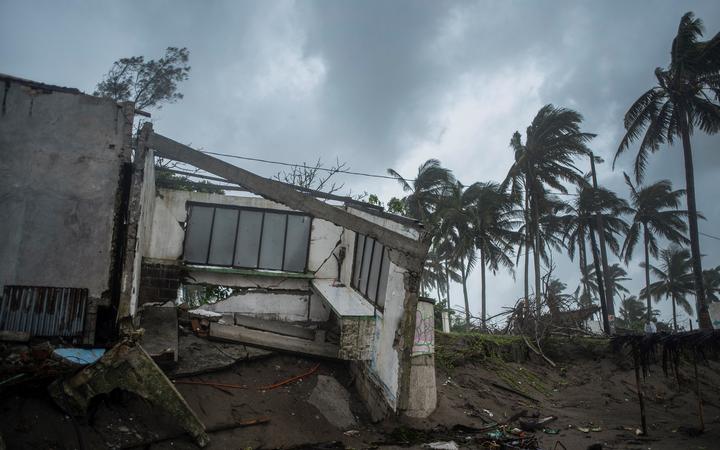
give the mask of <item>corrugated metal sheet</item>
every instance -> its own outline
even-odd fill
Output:
[[[5,286],[0,304],[0,330],[19,331],[29,332],[32,336],[64,336],[69,337],[81,335],[83,331],[85,311],[88,297],[88,290],[75,288],[36,287],[22,286]]]

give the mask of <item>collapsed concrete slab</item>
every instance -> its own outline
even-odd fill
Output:
[[[55,402],[67,413],[79,417],[86,417],[93,398],[101,394],[107,394],[118,389],[134,393],[160,408],[177,421],[195,440],[201,448],[210,442],[204,426],[177,390],[151,358],[134,339],[126,339],[104,354],[96,363],[87,366],[76,374],[65,380],[58,380],[51,384],[48,389]]]

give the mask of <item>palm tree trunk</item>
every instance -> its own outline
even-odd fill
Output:
[[[524,305],[526,313],[529,314],[530,309],[529,302],[529,262],[530,240],[529,230],[530,228],[528,213],[529,205],[528,198],[526,192],[525,199],[525,211],[524,215],[525,223],[525,253],[524,280],[524,293],[525,305]]]
[[[485,267],[485,254],[481,248],[480,253],[481,275],[481,318],[482,330],[486,332],[486,283],[485,274],[486,276]]]
[[[643,225],[644,241],[645,263],[645,279],[646,283],[645,287],[645,291],[647,303],[647,315],[646,320],[648,324],[652,322],[652,315],[651,298],[649,290],[650,280],[649,248],[649,232],[646,224]]]
[[[467,273],[466,273],[464,261],[461,261],[461,268],[462,284],[464,297],[465,309],[466,322],[466,326],[469,330],[470,320],[469,301],[467,289]]]
[[[540,252],[539,213],[536,202],[535,203],[533,209],[534,221],[533,219],[534,237],[534,250],[533,255],[534,263],[535,285],[535,289],[536,329],[537,327],[537,322],[540,318],[542,297],[541,294],[541,281]]]
[[[683,113],[682,118],[681,128],[685,169],[686,187],[686,194],[688,209],[688,219],[691,248],[695,292],[697,305],[699,326],[702,329],[713,329],[710,319],[706,301],[703,283],[702,269],[698,227],[697,220],[697,210],[695,196],[694,175],[694,171],[691,146],[688,126],[687,121],[687,117]]]
[[[600,300],[601,311],[603,323],[603,329],[606,334],[610,334],[610,327],[607,312],[605,298],[605,287],[603,281],[602,269],[600,261],[599,253],[594,230],[590,228],[590,240],[594,266],[597,279],[597,287]]]
[[[446,281],[446,291],[447,296],[446,300],[446,304],[448,312],[448,314],[451,308],[450,299],[450,273],[447,260],[444,263],[445,267]]]
[[[583,279],[583,283],[584,295],[589,295],[587,263],[586,245],[584,233],[579,232],[579,244],[580,262],[580,266],[581,272]]]
[[[605,233],[604,220],[600,211],[596,211],[596,217],[602,264],[604,278],[606,283],[605,288],[605,296],[608,319],[612,316],[614,321],[615,310],[614,312],[613,287],[610,283],[608,275],[609,274],[607,254],[605,238]],[[590,157],[592,177],[592,181],[595,194],[598,188],[594,156],[591,151]]]
[[[674,293],[671,297],[672,303],[673,324],[674,332],[678,331],[677,325],[676,314],[676,301]]]

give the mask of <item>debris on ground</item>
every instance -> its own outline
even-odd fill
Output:
[[[317,376],[317,383],[310,396],[308,402],[313,405],[322,413],[326,420],[339,429],[346,429],[356,427],[357,423],[350,409],[350,395],[346,389],[333,377],[322,375]]]
[[[198,445],[202,447],[210,443],[205,428],[194,412],[152,359],[134,338],[127,338],[108,351],[95,363],[86,367],[67,379],[58,379],[49,386],[48,390],[54,401],[68,414],[74,417],[87,418],[92,399],[101,394],[108,394],[118,389],[132,392],[160,408],[168,415],[175,418],[180,425],[193,437]]]

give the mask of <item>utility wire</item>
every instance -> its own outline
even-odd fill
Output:
[[[221,156],[263,163],[281,165],[283,166],[294,167],[338,173],[342,173],[352,175],[362,176],[385,179],[397,180],[397,178],[389,175],[372,174],[347,170],[337,170],[329,168],[310,166],[303,164],[288,163],[284,162],[268,160],[259,158],[256,158],[206,151],[201,152],[212,155]],[[406,179],[406,181],[416,181],[414,180]]]
[[[287,167],[295,167],[307,169],[318,170],[329,172],[340,173],[351,175],[383,179],[397,180],[395,176],[368,173],[345,170],[337,170],[329,168],[310,166],[303,164],[290,163],[250,157],[207,151],[199,150],[203,153],[217,156],[221,156],[243,160],[286,166]],[[551,192],[548,194],[570,196],[578,196],[581,194],[568,192]],[[701,232],[698,233],[712,239],[720,240],[720,237]],[[403,179],[408,182],[414,182],[414,179]]]

